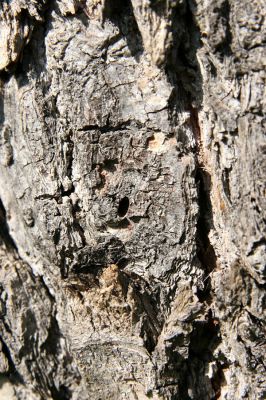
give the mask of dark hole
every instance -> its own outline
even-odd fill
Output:
[[[123,217],[127,214],[129,206],[129,201],[128,197],[125,197],[121,199],[119,203],[118,210],[118,216],[122,218]]]
[[[12,248],[16,251],[18,251],[17,247],[14,241],[9,232],[9,227],[7,222],[7,218],[6,211],[2,202],[0,198],[0,244],[2,240],[8,248]]]
[[[115,172],[117,168],[116,169],[116,164],[118,164],[118,160],[116,159],[112,160],[105,160],[103,167],[104,169],[108,171]]]
[[[122,269],[126,267],[129,263],[131,261],[127,258],[125,257],[121,257],[123,258],[120,258],[117,262],[118,267]]]

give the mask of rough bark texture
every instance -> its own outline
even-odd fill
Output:
[[[61,0],[55,1],[3,0],[0,5],[0,235],[0,371],[3,377],[1,390],[18,399],[183,399],[263,399],[266,395],[265,370],[265,185],[265,143],[263,135],[265,59],[263,55],[265,39],[265,7],[263,0],[160,0]]]

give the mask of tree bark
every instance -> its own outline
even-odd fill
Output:
[[[265,103],[263,97],[265,73],[265,9],[263,1],[235,0],[59,0],[55,1],[3,0],[0,5],[0,367],[0,397],[23,399],[70,399],[74,400],[125,399],[263,399],[266,395],[265,370],[265,144],[263,134]]]

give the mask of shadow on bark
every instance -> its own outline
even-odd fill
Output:
[[[2,238],[2,240],[6,246],[9,250],[15,250],[16,253],[18,250],[16,245],[14,241],[9,232],[9,227],[8,227],[6,211],[0,198],[0,242]]]
[[[116,25],[119,29],[121,34],[126,40],[129,49],[133,57],[138,61],[140,56],[143,52],[143,44],[141,34],[138,27],[133,11],[132,5],[130,0],[106,0],[103,12],[103,21],[108,19]]]

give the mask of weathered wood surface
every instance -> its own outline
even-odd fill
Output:
[[[263,1],[218,0],[174,1],[129,0],[46,1],[6,0],[0,3],[0,235],[0,373],[9,379],[16,399],[219,399],[264,399],[266,394],[265,379],[265,155],[264,125],[265,9]]]

